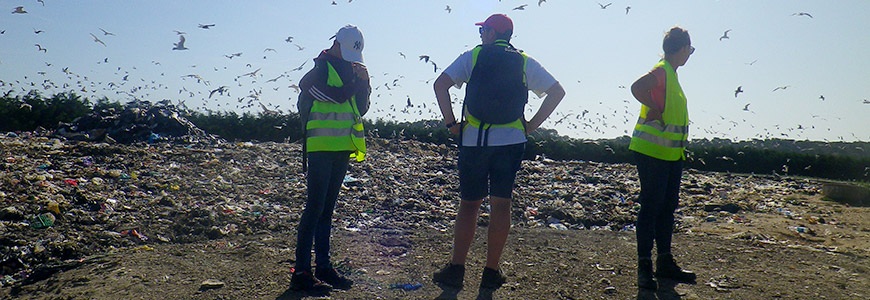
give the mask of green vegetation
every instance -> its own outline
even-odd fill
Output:
[[[734,142],[722,139],[700,139],[691,141],[685,167],[708,171],[776,175],[802,176],[863,182],[865,186],[870,182],[870,154],[863,149],[870,149],[870,142],[817,142],[774,139]],[[33,90],[25,96],[0,97],[0,132],[19,131],[33,131],[39,128],[54,129],[62,123],[72,123],[76,118],[101,110],[123,110],[123,105],[104,98],[94,103],[73,93],[58,93],[46,99]],[[295,113],[285,114],[245,113],[241,115],[234,112],[202,112],[181,110],[184,116],[202,130],[230,141],[260,141],[295,142],[303,138],[299,115]],[[627,136],[610,139],[589,140],[577,139],[559,135],[555,130],[541,129],[529,136],[526,159],[534,159],[538,155],[557,160],[581,160],[614,163],[632,163],[635,155],[627,149],[631,138]],[[392,138],[411,139],[429,143],[455,145],[455,137],[450,136],[439,120],[429,120],[413,122],[395,122],[378,119],[365,124],[369,136]]]

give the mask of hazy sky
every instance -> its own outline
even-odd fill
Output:
[[[357,24],[365,34],[364,58],[372,78],[373,102],[368,119],[418,120],[440,118],[432,89],[433,79],[442,72],[417,58],[426,54],[442,69],[464,51],[480,43],[476,23],[495,13],[505,13],[515,21],[513,44],[541,62],[563,85],[568,95],[544,126],[576,138],[612,138],[630,133],[640,108],[627,87],[660,60],[662,34],[675,24],[687,29],[697,50],[678,74],[689,101],[690,138],[778,138],[840,141],[870,140],[870,33],[870,1],[615,1],[604,10],[597,1],[573,0],[524,1],[510,0],[449,1],[341,0],[269,1],[82,1],[55,0],[0,1],[0,91],[18,94],[35,88],[45,94],[71,90],[95,100],[103,96],[123,102],[136,98],[154,102],[166,99],[200,110],[262,111],[261,102],[270,110],[295,111],[296,91],[292,86],[313,66],[311,59],[333,42],[328,39],[344,24]],[[186,50],[171,50],[180,39],[175,30],[184,32]],[[453,90],[457,115],[464,90]],[[531,96],[527,117],[542,101]],[[224,85],[229,93],[209,93]],[[12,13],[20,5],[27,14]],[[745,91],[735,98],[738,85]],[[727,29],[729,38],[719,40]],[[197,25],[215,25],[203,30]],[[524,11],[512,9],[525,4]],[[106,44],[97,43],[90,33]],[[812,17],[794,14],[808,12]]]

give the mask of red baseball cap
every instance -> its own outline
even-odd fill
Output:
[[[504,33],[510,30],[512,31],[513,27],[512,20],[504,14],[494,14],[489,17],[483,22],[477,23],[475,25],[481,26],[492,29],[499,33]]]

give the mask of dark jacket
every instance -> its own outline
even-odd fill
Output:
[[[342,59],[329,54],[324,49],[318,57],[314,59],[315,64],[314,68],[304,75],[299,84],[301,91],[297,103],[297,107],[302,118],[304,128],[314,101],[325,101],[339,103],[343,103],[355,96],[356,105],[361,117],[369,110],[369,97],[371,93],[371,87],[368,79],[361,79],[353,73],[353,68],[351,63]],[[327,62],[329,62],[337,72],[343,83],[342,87],[327,86],[328,72]]]

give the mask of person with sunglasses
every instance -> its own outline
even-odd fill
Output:
[[[488,197],[491,208],[488,227],[486,264],[481,277],[478,299],[490,299],[494,291],[507,281],[499,267],[499,263],[509,232],[511,220],[511,199],[515,179],[525,152],[526,134],[535,131],[554,110],[566,93],[559,82],[536,61],[510,44],[513,28],[512,20],[504,14],[494,14],[481,23],[477,23],[482,44],[460,55],[434,82],[434,91],[447,128],[453,135],[459,135],[459,159],[458,163],[460,202],[455,224],[452,259],[446,266],[433,275],[433,281],[447,293],[452,290],[456,295],[463,286],[466,257],[475,235],[480,207],[484,199]],[[463,121],[456,120],[448,91],[451,86],[461,87],[463,83],[467,83],[462,111]],[[523,114],[529,90],[546,97],[535,115],[527,123]]]
[[[676,71],[678,67],[685,65],[695,49],[692,45],[688,32],[680,27],[673,27],[665,35],[663,42],[664,58],[657,63],[651,71],[634,82],[631,87],[632,94],[642,105],[639,118],[634,128],[629,149],[635,152],[636,165],[641,188],[639,199],[641,207],[638,213],[636,229],[638,260],[638,288],[655,290],[657,286],[656,278],[667,278],[677,282],[695,284],[696,276],[693,272],[683,270],[676,264],[671,249],[674,226],[674,213],[679,203],[679,191],[686,146],[688,142],[688,123],[687,100],[679,83]],[[657,249],[656,270],[653,274],[652,251],[654,243]]]

